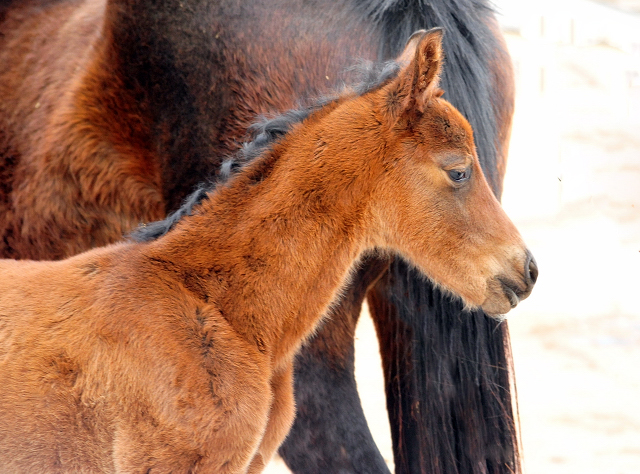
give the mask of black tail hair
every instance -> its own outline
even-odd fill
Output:
[[[471,474],[499,473],[503,474],[520,472],[519,440],[512,408],[512,365],[507,324],[488,317],[480,311],[469,312],[464,310],[461,301],[428,284],[402,261],[396,258],[390,270],[376,286],[371,295],[371,306],[377,310],[377,327],[383,354],[387,398],[395,455],[396,473]]]

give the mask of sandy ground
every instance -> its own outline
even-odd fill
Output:
[[[503,203],[535,255],[540,269],[539,281],[531,297],[509,315],[518,388],[525,470],[526,474],[582,473],[640,474],[640,252],[640,16],[601,10],[590,3],[570,0],[536,5],[535,10],[515,11],[510,0],[498,4],[506,14],[502,19],[517,75],[517,103]],[[381,451],[391,465],[392,456],[375,335],[369,317],[364,317],[357,333],[357,376],[365,411]],[[287,472],[280,460],[274,460],[267,472],[273,474]],[[639,0],[624,0],[628,9],[640,11]]]

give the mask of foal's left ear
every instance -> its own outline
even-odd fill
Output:
[[[435,28],[428,31],[421,30],[413,34],[407,43],[404,50],[397,60],[405,65],[391,86],[389,101],[389,110],[395,122],[401,115],[415,111],[423,112],[432,98],[441,96],[443,92],[439,88],[439,79],[443,62],[442,39],[444,32],[442,28]]]

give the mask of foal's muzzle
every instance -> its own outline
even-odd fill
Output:
[[[519,302],[529,296],[537,280],[538,274],[538,269],[537,264],[531,252],[527,250],[523,273],[523,281],[519,284],[506,280],[500,280],[505,295],[509,301],[512,308],[516,307]]]
[[[537,264],[533,256],[530,251],[527,251],[527,255],[528,257],[525,264],[525,270],[524,272],[525,276],[525,280],[527,295],[530,293],[537,280],[538,274],[538,269]]]

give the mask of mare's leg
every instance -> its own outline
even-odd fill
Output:
[[[284,369],[274,374],[271,381],[272,398],[272,403],[269,414],[269,420],[260,446],[248,470],[248,474],[260,473],[278,448],[282,443],[290,429],[295,415],[295,406],[293,392],[293,364],[290,364]]]
[[[367,290],[388,266],[388,261],[370,258],[364,263],[331,318],[327,319],[314,338],[308,342],[296,358],[295,391],[297,414],[293,427],[279,452],[292,471],[306,474],[347,473],[361,473],[365,474],[388,473],[388,469],[374,442],[364,417],[354,377],[354,335],[363,300]]]

